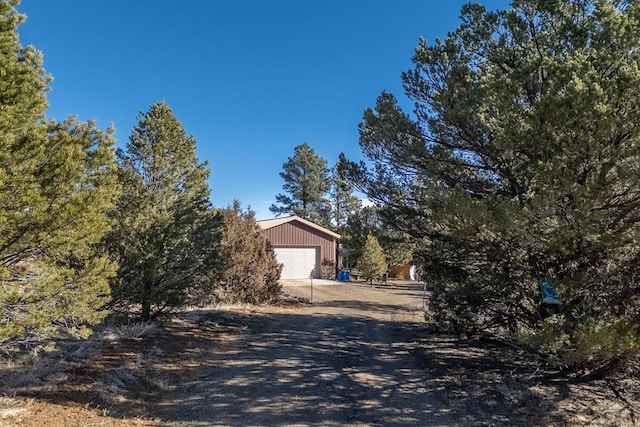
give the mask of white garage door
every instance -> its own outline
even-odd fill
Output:
[[[296,279],[309,278],[310,276],[317,277],[317,248],[292,248],[283,247],[279,248],[273,248],[279,263],[283,264],[283,269],[281,275],[281,279]]]

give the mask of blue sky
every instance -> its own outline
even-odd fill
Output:
[[[138,114],[160,99],[168,103],[189,134],[195,136],[199,158],[211,162],[211,201],[215,207],[225,207],[235,199],[256,211],[258,219],[272,217],[268,209],[282,189],[281,169],[297,145],[306,142],[333,166],[341,151],[351,160],[361,160],[357,128],[365,108],[375,106],[375,99],[383,89],[394,93],[408,110],[412,107],[402,92],[400,73],[411,68],[411,57],[421,35],[431,42],[458,27],[460,7],[467,1],[393,0],[193,0],[180,2],[164,0],[24,0],[17,10],[27,15],[27,22],[18,28],[22,45],[32,44],[44,54],[45,68],[53,77],[47,115],[60,120],[74,114],[83,120],[95,118],[101,128],[114,124],[119,147],[126,144]],[[481,0],[489,10],[507,8],[508,0]]]

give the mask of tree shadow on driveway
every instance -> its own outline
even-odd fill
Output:
[[[503,344],[428,333],[421,323],[394,320],[394,314],[407,308],[379,302],[338,300],[332,302],[271,312],[202,310],[168,323],[152,337],[103,344],[98,355],[56,383],[33,386],[13,386],[4,381],[3,393],[31,396],[64,405],[85,404],[108,406],[111,413],[120,417],[141,417],[158,426],[261,426],[292,425],[318,426],[523,425],[573,425],[570,420],[578,420],[577,424],[634,425],[633,409],[618,405],[605,386],[575,384],[553,375],[523,353]],[[6,380],[17,372],[0,368],[0,380]],[[597,400],[601,403],[597,411],[591,408]],[[336,310],[335,314],[326,314],[323,310]],[[366,315],[376,312],[379,318]]]
[[[251,316],[248,328],[239,340],[211,349],[198,365],[182,373],[184,381],[178,390],[162,397],[155,413],[168,425],[315,425],[320,426],[349,425],[391,426],[442,425],[539,425],[545,411],[553,410],[553,402],[545,402],[533,392],[516,394],[506,375],[518,367],[502,360],[498,356],[504,349],[464,340],[458,341],[440,337],[416,337],[416,324],[381,321],[368,318],[336,315],[282,314]],[[430,338],[435,340],[426,347],[424,340]]]

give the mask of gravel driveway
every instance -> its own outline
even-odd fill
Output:
[[[0,426],[40,427],[105,426],[115,427],[216,426],[487,426],[601,426],[630,427],[639,425],[640,390],[636,374],[586,382],[568,379],[547,368],[533,354],[498,340],[438,334],[423,325],[421,284],[393,282],[374,288],[362,283],[313,282],[313,304],[295,302],[292,298],[279,305],[196,309],[165,323],[147,337],[105,341],[95,340],[76,348],[66,370],[59,367],[60,356],[55,354],[40,360],[38,366],[18,368],[6,364],[0,374],[6,396],[0,396]],[[309,299],[311,291],[309,280],[284,284],[288,295]],[[42,372],[55,372],[46,382]]]
[[[422,286],[414,283],[395,283],[374,288],[361,284],[314,281],[313,304],[277,312],[258,312],[245,319],[234,319],[246,325],[247,330],[208,353],[208,369],[198,368],[178,391],[165,395],[159,405],[160,419],[172,426],[273,426],[277,425],[304,426],[392,426],[445,425],[456,424],[449,418],[447,407],[438,400],[438,389],[432,384],[428,387],[414,350],[416,345],[411,339],[411,329],[422,321]],[[308,281],[284,283],[284,291],[291,295],[310,297],[311,286]]]

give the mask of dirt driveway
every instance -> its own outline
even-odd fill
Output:
[[[294,297],[310,299],[312,290],[308,281],[284,283],[284,292],[290,296],[282,305],[254,307],[230,307],[192,311],[158,328],[152,334],[115,339],[107,329],[85,343],[74,343],[45,359],[35,359],[35,364],[0,366],[0,426],[102,427],[296,426],[638,426],[636,414],[640,397],[640,385],[634,376],[590,382],[573,381],[546,369],[530,355],[504,343],[429,333],[423,322],[423,286],[412,282],[392,282],[372,288],[363,283],[313,282],[313,304],[296,302]]]
[[[287,312],[260,314],[248,326],[253,330],[225,348],[216,349],[211,371],[203,371],[178,391],[166,397],[158,416],[170,425],[234,425],[241,426],[303,425],[328,426],[360,425],[377,426],[454,425],[449,408],[441,403],[436,385],[426,386],[421,368],[414,355],[415,343],[409,333],[413,325],[422,321],[422,286],[414,283],[398,283],[375,290],[364,284],[338,284],[314,280],[312,305]],[[285,290],[288,294],[309,298],[311,293],[310,281],[285,283]]]

